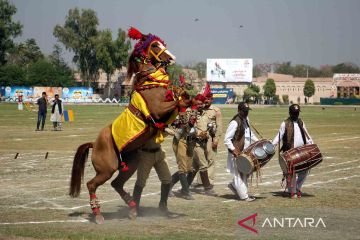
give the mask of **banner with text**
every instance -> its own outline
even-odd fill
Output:
[[[211,92],[213,93],[213,104],[229,104],[234,102],[235,98],[232,88],[211,88]]]
[[[252,78],[253,60],[251,59],[207,59],[207,81],[210,82],[252,82]]]

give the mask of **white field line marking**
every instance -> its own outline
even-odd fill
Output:
[[[346,171],[348,170],[360,168],[360,166],[355,166],[357,167],[351,167],[338,169],[327,172],[325,172],[319,173],[315,175],[316,174],[310,174],[309,176],[326,175],[330,173],[338,172],[342,171]],[[274,183],[278,183],[281,181],[279,180],[273,180],[275,181],[259,182],[258,184],[259,186],[263,185],[265,186],[270,185]],[[213,185],[220,185],[228,183],[230,181],[221,181],[223,182],[218,182]],[[254,185],[254,181],[253,179],[253,183]]]
[[[36,201],[28,204],[16,206],[12,206],[9,208],[20,208],[24,209],[41,210],[74,210],[79,209],[85,207],[90,207],[89,204],[79,206],[71,207],[29,207],[26,205],[39,203],[45,200],[39,200],[41,201]],[[100,201],[101,205],[103,203],[107,203],[117,201],[122,201],[122,200],[119,196],[119,198],[102,201]],[[159,192],[151,192],[153,193],[148,193],[141,196],[144,197],[151,196],[153,195],[157,195],[161,193]]]
[[[304,184],[304,186],[311,186],[316,185],[329,183],[336,182],[343,180],[346,180],[354,178],[360,177],[360,175],[354,175],[350,176],[341,178],[332,179],[327,181],[321,181],[313,182],[308,184]]]
[[[360,137],[352,137],[350,138],[340,138],[331,140],[327,140],[327,142],[341,141],[352,140],[359,139]]]
[[[16,225],[33,224],[38,224],[55,223],[82,223],[89,222],[89,220],[85,219],[80,219],[78,220],[58,220],[42,221],[38,221],[20,222],[16,222],[12,223],[8,222],[4,222],[0,223],[0,225]]]

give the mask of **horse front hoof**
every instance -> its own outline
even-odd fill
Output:
[[[136,219],[138,215],[136,207],[132,208],[130,208],[129,213],[129,217],[131,220],[135,220]]]
[[[104,222],[104,218],[101,214],[97,214],[96,216],[95,214],[95,223],[98,224],[103,224]]]

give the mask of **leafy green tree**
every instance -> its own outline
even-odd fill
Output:
[[[262,74],[260,67],[257,65],[256,64],[253,68],[253,77],[256,78],[261,76]]]
[[[85,80],[90,87],[91,81],[95,81],[98,75],[99,65],[96,56],[96,40],[98,33],[97,27],[98,25],[98,19],[95,12],[90,9],[81,10],[81,11],[77,8],[73,9],[70,9],[63,26],[57,25],[55,26],[53,34],[61,43],[63,43],[67,50],[71,50],[75,54],[73,60],[78,66],[80,70],[82,76]]]
[[[172,65],[168,67],[167,66],[167,71],[169,75],[169,78],[176,83],[179,79],[180,75],[183,75],[183,68],[182,66],[178,64],[173,64],[175,65]]]
[[[0,66],[5,64],[6,62],[6,56],[10,49],[11,50],[14,46],[14,44],[13,39],[22,34],[22,26],[19,22],[15,22],[11,19],[15,14],[17,10],[15,6],[9,3],[9,1],[5,0],[0,0]]]
[[[261,99],[260,93],[260,89],[257,85],[253,84],[249,84],[251,85],[248,85],[247,89],[244,90],[244,94],[243,99],[244,101],[248,101],[252,99],[253,100],[256,102]]]
[[[24,67],[28,67],[29,65],[30,64],[35,62],[44,57],[38,45],[37,44],[35,39],[28,39],[23,43],[17,44],[10,52],[9,56],[8,57],[8,62],[13,64],[17,64],[22,66]]]
[[[257,93],[252,89],[248,87],[248,89],[247,87],[244,91],[243,99],[246,103],[247,102],[252,99],[255,100],[255,99],[258,94],[259,93]]]
[[[28,69],[28,79],[29,85],[36,86],[58,86],[58,83],[55,81],[56,77],[56,71],[54,67],[51,63],[52,62],[45,60],[47,59],[41,59],[36,62],[30,65]]]
[[[293,76],[296,77],[319,77],[320,75],[320,70],[317,69],[313,67],[307,65],[299,64],[300,65],[296,65],[292,68]]]
[[[270,79],[267,79],[264,86],[263,85],[264,92],[264,96],[267,97],[268,100],[270,100],[275,96],[276,92],[276,88],[275,81],[273,79],[269,78]]]
[[[98,37],[96,43],[96,58],[99,63],[99,67],[105,72],[107,76],[108,86],[108,91],[107,96],[110,97],[111,81],[111,77],[114,72],[117,68],[120,68],[125,65],[131,45],[130,40],[126,40],[126,34],[123,30],[119,29],[118,32],[118,37],[114,42],[112,39],[112,35],[110,30],[106,30],[99,32]]]
[[[293,75],[293,69],[291,65],[291,64],[290,60],[289,62],[285,62],[277,65],[275,69],[275,73],[291,75]]]
[[[360,73],[360,67],[353,63],[341,63],[332,67],[332,72],[335,73]]]
[[[195,67],[196,72],[197,70],[198,76],[200,79],[205,78],[206,74],[206,63],[204,62],[198,62],[195,66]]]
[[[304,95],[308,98],[309,98],[315,94],[315,87],[314,83],[311,79],[307,79],[304,85],[304,90],[303,88]]]
[[[58,86],[75,86],[76,84],[74,77],[73,71],[71,69],[66,63],[62,56],[63,52],[62,48],[59,45],[55,44],[54,49],[52,53],[49,57],[50,62],[51,62],[55,69],[56,73],[55,81],[60,85]]]
[[[29,86],[29,85],[26,80],[26,73],[20,66],[12,64],[7,64],[5,65],[0,67],[0,86],[11,86],[22,85]]]
[[[333,77],[333,73],[334,74],[332,70],[332,66],[328,65],[324,65],[320,67],[319,72],[320,70],[320,76],[318,77]]]

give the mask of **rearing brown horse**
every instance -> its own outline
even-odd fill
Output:
[[[95,142],[89,142],[79,146],[75,155],[72,170],[69,196],[78,197],[81,189],[81,181],[83,177],[85,164],[90,148],[93,148],[91,160],[96,173],[95,177],[86,183],[90,196],[90,204],[97,223],[102,223],[104,219],[100,211],[100,205],[96,195],[97,188],[111,178],[114,173],[119,170],[118,176],[112,181],[111,185],[120,195],[130,208],[130,214],[136,214],[136,205],[131,196],[123,188],[125,183],[133,174],[137,170],[138,161],[134,156],[136,150],[138,149],[148,140],[155,137],[161,133],[164,123],[168,122],[170,118],[178,113],[178,108],[189,106],[191,102],[186,91],[181,88],[172,85],[163,67],[175,62],[175,57],[167,50],[163,41],[156,36],[151,34],[145,35],[131,27],[128,33],[129,37],[138,40],[130,57],[129,56],[128,78],[134,77],[134,89],[131,101],[127,109],[120,114],[119,118],[126,116],[132,116],[135,122],[139,121],[144,127],[142,131],[129,139],[121,139],[123,144],[119,146],[114,136],[117,132],[114,123],[101,130]],[[139,103],[145,103],[145,107]],[[125,131],[125,125],[121,131]],[[127,125],[129,121],[123,123]]]

